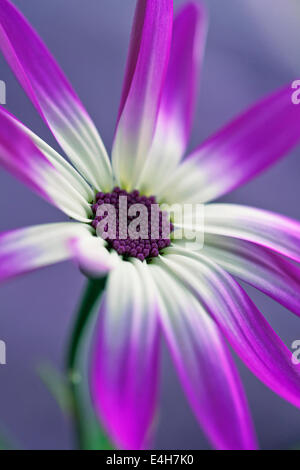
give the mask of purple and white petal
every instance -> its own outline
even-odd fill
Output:
[[[242,288],[229,274],[216,264],[204,256],[191,252],[186,256],[187,251],[174,248],[170,248],[167,255],[161,259],[168,271],[174,275],[189,289],[215,321],[234,350],[250,370],[264,383],[276,393],[294,405],[300,408],[300,364],[294,364],[292,360],[292,354],[274,331]]]
[[[77,237],[91,238],[91,228],[85,224],[67,222],[63,223],[47,224],[18,229],[6,232],[0,234],[0,282],[38,268],[66,260],[72,257],[72,253],[69,247],[70,240],[74,239]]]
[[[183,6],[175,17],[173,29],[171,52],[167,74],[160,104],[156,128],[150,153],[146,161],[145,167],[138,184],[145,192],[154,193],[164,181],[167,175],[174,170],[185,153],[192,127],[201,67],[206,43],[207,23],[206,13],[202,4],[192,2]]]
[[[294,260],[300,263],[300,222],[281,215],[264,210],[251,207],[231,204],[209,204],[204,206],[204,229],[205,233],[210,234],[226,236],[249,241],[265,247]]]
[[[150,266],[151,272],[164,301],[160,314],[162,325],[179,377],[191,407],[213,446],[218,449],[228,450],[255,449],[256,445],[255,435],[244,391],[227,346],[216,324],[201,306],[192,294],[157,264]]]
[[[139,274],[136,267],[131,262],[121,262],[109,275],[107,289],[101,304],[93,354],[91,373],[91,387],[93,400],[99,417],[113,442],[117,448],[135,450],[143,449],[147,446],[156,408],[158,373],[159,347],[159,334],[157,316],[157,303],[149,286]]]
[[[110,253],[105,246],[105,241],[98,237],[95,236],[91,237],[85,237],[75,238],[70,241],[69,246],[73,258],[81,271],[90,278],[98,278],[103,276],[116,267],[121,260],[117,253],[115,252]]]
[[[235,238],[211,235],[205,234],[205,243],[201,253],[215,262],[234,276],[260,290],[296,314],[300,316],[300,270],[298,266],[288,261],[284,258],[261,246],[241,240]]]
[[[300,137],[300,108],[292,103],[292,91],[289,85],[256,104],[203,143],[187,158],[161,190],[161,196],[171,202],[207,202],[218,198],[245,183],[256,176],[289,152],[294,147],[299,143]],[[177,191],[172,191],[175,186]]]
[[[53,58],[37,34],[23,16],[9,0],[0,0],[0,47],[7,61],[21,84],[59,143],[81,174],[97,189],[110,190],[112,185],[111,169],[108,157],[98,132],[79,99]]]
[[[71,217],[82,222],[90,222],[89,218],[92,214],[91,208],[86,199],[85,194],[80,193],[78,189],[81,179],[78,178],[77,187],[74,183],[74,174],[70,171],[67,163],[63,165],[59,156],[40,140],[39,140],[16,119],[2,107],[0,107],[0,164],[7,170],[41,196]],[[44,154],[42,149],[47,149]],[[61,166],[65,168],[61,172]],[[52,155],[50,159],[48,155]]]
[[[17,121],[11,114],[11,118],[15,120],[16,124],[18,124],[23,131],[27,133],[29,137],[33,140],[35,144],[39,149],[71,186],[74,190],[81,195],[84,200],[92,202],[94,200],[95,194],[90,185],[86,181],[72,165],[49,145],[19,121]],[[74,197],[74,194],[71,195]]]
[[[168,65],[171,42],[173,15],[173,0],[138,0],[125,76],[117,126],[113,148],[112,157],[114,172],[119,184],[124,188],[128,190],[135,188],[150,150],[156,125],[159,105]]]

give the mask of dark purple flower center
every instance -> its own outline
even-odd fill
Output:
[[[94,217],[92,225],[96,230],[98,235],[107,241],[109,247],[115,250],[120,255],[127,257],[135,257],[141,260],[149,259],[158,256],[162,250],[170,245],[170,235],[173,230],[173,226],[167,213],[160,210],[155,197],[153,196],[148,197],[140,195],[139,191],[135,190],[129,193],[116,186],[111,193],[105,193],[99,192],[96,196],[96,201],[92,206]]]

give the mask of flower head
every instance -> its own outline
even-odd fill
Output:
[[[122,448],[138,449],[147,447],[157,400],[160,336],[164,335],[188,400],[199,422],[215,447],[225,449],[252,449],[257,445],[245,395],[236,369],[227,346],[227,341],[253,373],[277,394],[299,407],[300,377],[299,366],[292,363],[291,354],[266,321],[235,278],[247,282],[276,300],[296,314],[300,315],[300,224],[288,218],[254,208],[210,202],[249,180],[283,156],[300,141],[299,109],[291,103],[290,87],[285,87],[255,105],[207,140],[182,161],[191,129],[195,98],[205,43],[207,24],[206,14],[201,4],[189,3],[173,18],[172,0],[138,0],[112,153],[111,162],[96,129],[80,101],[47,49],[17,9],[7,0],[0,0],[0,46],[8,62],[36,108],[71,161],[72,165],[29,130],[4,108],[0,108],[0,163],[28,186],[77,221],[31,227],[0,235],[0,276],[3,280],[38,267],[71,258],[90,276],[108,275],[107,288],[101,303],[91,369],[91,389],[97,413],[116,445]],[[192,216],[188,223],[175,221],[162,209],[162,203],[182,205],[204,203],[204,247],[200,250],[187,249],[185,237],[179,241],[175,236],[176,230],[191,225],[198,231]],[[153,222],[149,207],[156,206],[157,232],[152,234]],[[120,222],[123,215],[129,216],[124,225]]]

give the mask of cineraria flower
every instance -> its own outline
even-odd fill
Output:
[[[103,425],[118,448],[145,449],[156,409],[158,382],[160,337],[165,338],[191,408],[213,445],[221,449],[255,449],[256,440],[246,398],[235,366],[228,349],[228,343],[251,371],[272,390],[296,406],[300,406],[300,381],[299,366],[292,363],[291,354],[263,317],[236,279],[244,281],[268,295],[296,314],[300,315],[300,223],[257,208],[210,202],[251,179],[287,153],[300,139],[300,108],[292,104],[290,86],[282,88],[241,115],[203,143],[183,160],[191,129],[196,90],[206,37],[206,17],[202,5],[189,3],[173,18],[173,0],[138,0],[112,154],[112,164],[92,122],[75,93],[42,42],[16,8],[7,0],[0,0],[0,46],[9,64],[37,109],[70,160],[71,164],[30,131],[3,107],[0,111],[0,159],[3,166],[32,189],[75,221],[19,229],[2,234],[0,240],[0,276],[3,280],[46,265],[73,258],[85,273],[93,277],[107,276],[107,284],[101,302],[91,367],[91,389],[95,408]],[[119,194],[128,198],[128,209],[133,204],[204,204],[204,247],[200,250],[189,249],[185,240],[176,240],[173,232],[166,237],[159,232],[155,239],[121,237],[118,230],[115,241],[99,236],[97,213],[103,201],[117,208]]]

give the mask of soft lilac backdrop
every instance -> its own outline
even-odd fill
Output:
[[[59,367],[63,364],[64,346],[72,320],[72,314],[85,280],[70,262],[28,275],[0,287],[0,338],[7,343],[7,366],[0,366],[0,427],[6,429],[25,449],[72,448],[72,437],[70,428],[54,401],[37,377],[36,368],[43,360],[51,361]],[[289,29],[289,15],[282,15],[282,23],[270,13],[270,0],[258,0],[255,14],[250,13],[249,4],[252,0],[209,0],[210,28],[200,95],[191,146],[195,145],[240,111],[265,94],[282,85],[299,77],[300,60],[291,54],[295,51],[296,28]],[[107,148],[111,147],[135,0],[43,0],[14,0],[15,4],[21,9],[47,43],[75,87],[99,129]],[[241,370],[262,448],[288,448],[300,443],[300,412],[277,397],[241,366]],[[300,147],[286,159],[253,182],[229,195],[225,200],[267,208],[300,219],[299,199]],[[189,410],[168,358],[164,357],[162,402],[156,447],[164,449],[188,449],[207,448],[208,444]],[[0,175],[0,231],[37,223],[64,220],[63,216],[1,170]],[[52,138],[1,57],[0,62],[0,78],[7,83],[7,108],[48,142],[55,145]],[[251,291],[255,301],[289,346],[294,339],[300,339],[300,321],[287,311],[262,295]],[[285,8],[295,8],[295,0],[284,0]],[[266,21],[268,25],[267,31],[262,26]],[[175,0],[176,6],[184,2]]]

